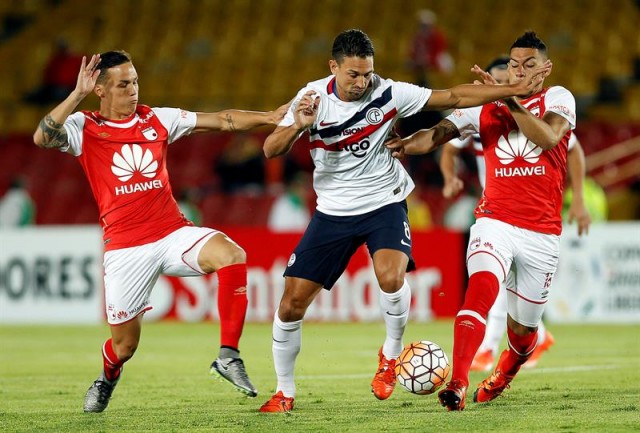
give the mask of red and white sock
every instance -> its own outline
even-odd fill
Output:
[[[220,346],[232,348],[237,350],[239,347],[239,342],[243,329],[248,304],[247,291],[247,269],[246,264],[234,264],[217,270],[218,280],[218,310],[220,319],[221,337]]]
[[[452,381],[460,381],[467,387],[469,383],[468,375],[473,358],[483,340],[486,326],[486,317],[497,296],[499,288],[499,282],[496,276],[490,272],[476,272],[470,276],[463,306],[456,316],[454,324],[454,337]]]
[[[103,359],[103,366],[106,380],[113,381],[119,377],[121,368],[124,362],[119,359],[116,354],[113,348],[112,338],[108,338],[103,345],[102,351]]]
[[[534,351],[537,344],[538,334],[537,330],[530,334],[523,336],[515,334],[511,329],[507,329],[508,342],[509,346],[506,357],[501,361],[500,365],[502,370],[506,375],[511,376],[515,375],[519,370],[522,364],[524,364]]]

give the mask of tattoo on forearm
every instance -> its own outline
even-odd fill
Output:
[[[47,115],[40,121],[39,127],[44,134],[45,140],[43,147],[50,148],[59,148],[65,146],[68,142],[68,137],[62,123],[59,123],[54,120],[51,115]]]
[[[445,119],[440,122],[434,127],[434,133],[433,140],[440,145],[460,136],[459,129],[450,121]]]
[[[232,118],[231,114],[226,114],[226,120],[228,124],[229,128],[229,130],[234,131],[236,130],[236,128],[233,122],[233,118]]]

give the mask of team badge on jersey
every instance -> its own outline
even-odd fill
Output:
[[[143,128],[142,133],[146,139],[152,141],[152,140],[156,140],[158,138],[158,134],[154,128],[152,127],[148,127],[144,129]]]
[[[384,119],[384,113],[380,108],[374,107],[370,109],[369,109],[366,114],[366,119],[369,124],[374,125],[380,124]]]

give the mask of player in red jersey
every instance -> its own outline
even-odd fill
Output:
[[[152,108],[139,104],[138,75],[128,53],[121,51],[111,51],[82,60],[76,87],[68,97],[43,118],[34,134],[34,143],[40,147],[57,149],[76,156],[86,175],[98,205],[104,234],[105,304],[112,337],[103,344],[103,371],[86,393],[84,405],[84,412],[100,412],[106,409],[125,362],[132,357],[139,343],[143,313],[153,307],[149,303],[150,293],[159,275],[196,276],[216,272],[218,276],[218,304],[221,332],[221,346],[218,357],[211,365],[211,373],[227,380],[243,393],[254,397],[258,394],[248,377],[238,349],[247,307],[246,287],[247,283],[246,255],[243,249],[221,232],[208,228],[196,227],[182,215],[171,192],[166,164],[167,145],[192,132],[247,130],[262,125],[275,125],[284,117],[288,104],[272,112],[226,110],[215,113],[196,113],[173,108]],[[80,102],[93,91],[101,101],[99,110],[72,113]]]
[[[567,89],[556,85],[545,89],[542,81],[528,97],[507,99],[477,107],[456,111],[431,129],[419,131],[408,138],[391,140],[388,144],[396,156],[426,153],[456,137],[480,133],[486,164],[486,186],[476,212],[476,223],[472,226],[467,254],[467,267],[470,277],[463,305],[455,320],[452,379],[439,394],[440,403],[449,410],[464,410],[469,370],[473,358],[484,337],[487,315],[511,268],[515,271],[516,285],[507,289],[508,303],[507,329],[509,348],[503,352],[492,375],[480,384],[474,394],[474,402],[492,401],[507,388],[521,367],[530,357],[536,346],[538,325],[548,298],[552,279],[557,267],[561,226],[562,194],[566,172],[568,139],[575,126],[575,99]],[[546,46],[534,32],[526,32],[513,43],[510,50],[509,83],[515,83],[526,78],[534,68],[548,60]],[[476,66],[474,70],[487,82],[494,82],[491,76]]]

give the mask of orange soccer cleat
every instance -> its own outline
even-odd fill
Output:
[[[265,413],[285,413],[289,412],[293,409],[294,405],[294,397],[285,397],[281,390],[279,391],[271,397],[272,398],[262,405],[259,411]]]
[[[551,333],[545,330],[545,338],[543,342],[535,348],[533,352],[529,358],[522,366],[524,368],[532,368],[536,366],[541,355],[551,347],[555,342],[554,338]]]
[[[378,356],[379,356],[379,367],[371,383],[372,391],[376,398],[380,400],[386,400],[392,393],[396,384],[396,380],[395,369],[396,361],[395,359],[389,360],[385,358],[382,352],[382,348],[380,348]]]
[[[490,371],[492,367],[495,360],[493,353],[491,349],[486,350],[478,351],[472,361],[470,368],[471,371]]]
[[[447,383],[446,388],[438,393],[438,397],[442,406],[446,407],[448,411],[461,411],[465,408],[466,394],[467,387],[459,380],[452,380],[451,382]]]
[[[509,376],[502,371],[502,361],[507,358],[508,349],[503,352],[493,373],[489,377],[479,384],[475,392],[474,391],[473,401],[481,403],[488,402],[498,397],[505,389],[509,388],[511,382],[516,375]]]

